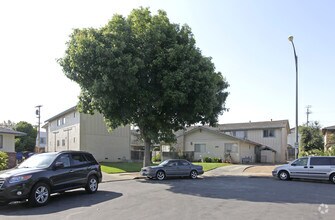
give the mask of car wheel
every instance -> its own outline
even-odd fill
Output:
[[[48,184],[42,182],[38,182],[33,188],[28,199],[29,205],[34,207],[37,206],[43,206],[47,204],[50,198],[50,188]]]
[[[278,178],[281,180],[289,180],[290,178],[289,173],[286,171],[280,171],[278,174]]]
[[[156,178],[159,180],[164,180],[166,176],[165,172],[161,170],[156,173]]]
[[[335,184],[335,173],[333,173],[330,177],[330,181]]]
[[[192,170],[190,173],[190,178],[195,179],[197,178],[198,174],[196,170]]]
[[[97,178],[93,175],[92,175],[88,177],[88,180],[85,188],[86,192],[91,194],[96,192],[98,189],[98,182]]]

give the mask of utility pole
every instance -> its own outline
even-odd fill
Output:
[[[38,120],[38,126],[37,130],[38,128],[37,139],[37,147],[40,147],[40,122],[41,114],[40,110],[42,106],[43,105],[38,105],[34,107],[39,109],[36,109],[36,113]]]
[[[313,106],[309,105],[307,106],[306,107],[307,110],[306,111],[307,119],[307,123],[306,124],[308,128],[309,120],[309,114],[313,113],[310,111],[310,108]]]

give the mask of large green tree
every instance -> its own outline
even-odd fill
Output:
[[[319,150],[323,150],[324,146],[323,136],[321,131],[321,127],[319,123],[318,122],[314,122],[311,126],[300,126],[299,128],[301,135],[301,141],[300,145],[303,149],[304,151]]]
[[[37,129],[33,127],[30,123],[24,121],[20,121],[20,122],[16,124],[15,129],[17,131],[26,133],[28,135],[17,137],[15,143],[15,148],[16,152],[29,151],[33,152],[36,144],[37,130]]]
[[[80,85],[81,89],[81,94],[79,98],[79,109],[86,113],[92,113],[96,110],[104,115],[108,127],[114,128],[121,125],[133,124],[139,127],[145,146],[144,165],[148,165],[150,161],[150,145],[155,142],[164,141],[170,142],[174,137],[173,132],[188,125],[198,123],[214,125],[218,120],[218,116],[226,110],[225,101],[228,95],[227,89],[228,84],[220,72],[216,71],[210,57],[203,56],[200,50],[196,45],[194,37],[189,26],[185,25],[181,26],[170,22],[165,12],[160,10],[157,15],[151,15],[149,8],[139,8],[132,11],[127,18],[120,15],[114,15],[107,25],[100,28],[75,29],[70,37],[65,56],[59,62],[66,76]]]

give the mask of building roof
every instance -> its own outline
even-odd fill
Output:
[[[50,118],[45,121],[45,123],[52,121],[60,117],[69,113],[77,110],[77,106],[74,106],[70,108]],[[45,126],[44,124],[43,128]]]
[[[322,130],[335,130],[335,126],[330,126],[328,127],[322,128]]]
[[[335,126],[331,126],[323,128],[322,127],[322,131],[323,135],[328,131],[332,132],[335,131]]]
[[[287,128],[288,132],[290,128],[288,120],[280,120],[278,121],[270,121],[256,122],[238,123],[226,124],[222,124],[218,125],[219,130],[223,131],[240,130],[249,130],[262,129],[269,128],[267,129],[274,128]]]
[[[27,135],[26,133],[15,131],[11,129],[7,128],[0,127],[0,134],[11,134],[17,136],[23,136]]]

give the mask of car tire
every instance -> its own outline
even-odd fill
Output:
[[[335,184],[335,173],[333,173],[332,175],[331,173],[329,180],[333,183]]]
[[[278,173],[278,177],[280,180],[284,180],[285,181],[290,179],[290,176],[288,172],[286,171],[281,171]]]
[[[35,185],[32,189],[29,197],[28,202],[30,206],[35,207],[43,206],[47,204],[50,198],[50,186],[47,184],[43,182],[39,182],[35,184]]]
[[[192,170],[190,173],[190,178],[192,179],[196,179],[198,175],[198,172],[196,170]]]
[[[160,170],[158,171],[157,171],[156,175],[156,179],[160,180],[164,180],[166,177],[166,175],[164,171]]]
[[[87,193],[92,194],[96,192],[97,192],[98,188],[98,180],[96,176],[92,175],[88,177],[87,183],[85,189]]]

